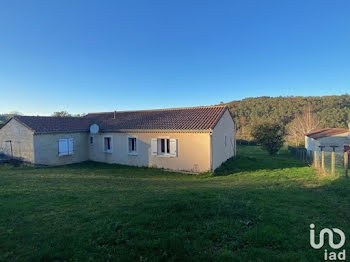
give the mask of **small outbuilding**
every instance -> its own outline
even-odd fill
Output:
[[[35,164],[44,165],[61,165],[75,163],[90,160],[99,162],[125,164],[125,165],[155,167],[181,171],[199,172],[212,171],[219,167],[222,163],[236,154],[236,126],[226,106],[207,106],[201,107],[133,111],[95,113],[91,113],[83,117],[53,117],[31,116],[13,116],[0,130],[0,152],[18,159]]]
[[[320,146],[324,147],[323,151],[331,151],[333,150],[331,146],[335,146],[335,152],[343,152],[346,147],[350,145],[350,136],[349,129],[341,128],[324,128],[322,129],[317,129],[310,132],[305,136],[305,148],[309,151],[320,151]]]

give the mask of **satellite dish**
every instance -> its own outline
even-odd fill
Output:
[[[99,126],[96,124],[92,124],[90,127],[90,133],[93,134],[97,134],[99,131]]]

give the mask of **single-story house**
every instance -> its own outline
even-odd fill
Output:
[[[89,160],[108,163],[114,163],[137,166],[155,167],[182,171],[201,172],[214,170],[227,160],[236,154],[236,142],[235,138],[236,126],[226,106],[205,106],[199,107],[150,110],[97,113],[90,113],[83,117],[14,116],[0,129],[0,151],[6,154],[30,163],[41,165],[59,165],[75,163]]]
[[[320,151],[320,146],[324,146],[323,150],[327,152],[331,152],[333,150],[331,146],[338,146],[334,148],[336,152],[344,152],[344,148],[350,145],[350,134],[349,129],[341,128],[325,128],[321,129],[317,129],[310,132],[305,136],[305,148],[309,151]]]

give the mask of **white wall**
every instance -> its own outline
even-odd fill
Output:
[[[337,135],[328,137],[324,137],[316,140],[307,136],[305,136],[305,148],[308,150],[314,151],[318,151],[320,150],[319,146],[326,146],[323,151],[329,152],[333,151],[330,145],[337,145],[336,152],[343,152],[345,144],[346,145],[350,145],[350,139],[349,139],[347,134],[339,134],[341,135]]]
[[[227,109],[217,124],[213,131],[212,138],[212,170],[214,170],[218,167],[224,162],[228,159],[232,157],[236,154],[236,141],[235,136],[236,131],[235,124],[228,110]],[[225,143],[225,135],[226,137],[226,146]]]
[[[10,143],[5,141],[11,140],[13,155],[14,157],[27,162],[34,162],[33,139],[33,132],[29,129],[14,119],[11,119],[7,124],[0,129],[0,152],[7,155],[11,155]]]
[[[89,153],[88,142],[88,133],[60,133],[58,134],[52,134],[34,135],[34,148],[35,156],[34,163],[44,165],[62,165],[76,163],[88,160]],[[72,155],[59,156],[58,151],[58,143],[59,139],[66,139],[69,138],[73,138],[74,152]]]

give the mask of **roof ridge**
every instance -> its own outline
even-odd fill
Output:
[[[130,110],[116,111],[117,113],[132,112],[145,112],[162,111],[181,110],[197,109],[210,108],[224,108],[228,106],[226,105],[212,105],[210,106],[202,106],[184,107],[171,108],[155,109],[148,109],[134,110]],[[97,114],[101,114],[114,113],[114,111],[111,111],[107,112],[96,112],[88,113],[87,115]]]
[[[337,127],[335,128],[320,128],[314,129],[307,133],[306,134],[306,135],[309,134],[317,133],[328,130],[344,130],[345,132],[349,130],[350,129]]]
[[[84,117],[72,116],[45,116],[35,115],[37,116],[33,115],[14,115],[13,118],[29,117],[34,117],[49,118],[60,118],[63,119],[61,118],[69,119],[67,118],[76,119],[84,119]]]

